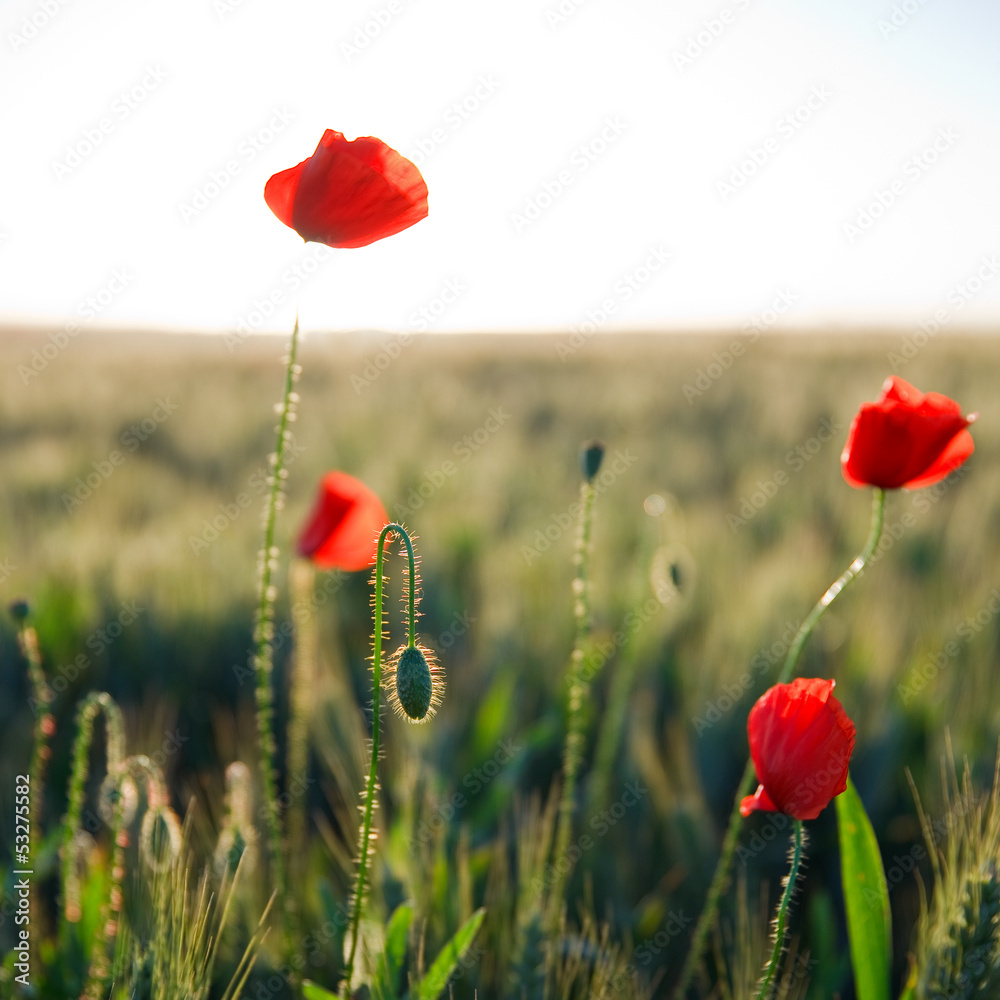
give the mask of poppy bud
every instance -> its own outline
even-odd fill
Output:
[[[401,647],[393,657],[387,668],[386,681],[389,687],[389,700],[397,714],[412,722],[421,722],[431,718],[442,699],[443,685],[442,671],[430,651],[419,645]]]
[[[8,608],[9,612],[16,622],[21,626],[26,621],[30,613],[30,607],[26,599],[17,599],[9,603]]]
[[[595,478],[600,468],[604,454],[604,444],[597,440],[593,440],[583,445],[580,454],[580,463],[583,476],[589,483]]]

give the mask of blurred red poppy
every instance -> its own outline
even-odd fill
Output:
[[[275,174],[265,183],[264,200],[281,222],[292,228],[305,240],[319,242],[335,248],[358,248],[397,233],[428,217],[427,188],[418,167],[376,137],[363,137],[348,141],[341,132],[326,130],[312,156],[293,167]]]
[[[755,703],[748,716],[748,730],[751,754],[760,784],[755,794],[743,799],[740,812],[746,817],[755,810],[782,812],[800,820],[815,819],[832,799],[846,789],[849,761],[855,744],[855,728],[840,703],[832,694],[835,681],[799,678],[790,683],[774,685]]]
[[[856,487],[876,486],[885,489],[925,487],[938,482],[963,463],[974,452],[974,442],[967,429],[976,415],[964,416],[956,402],[938,393],[923,394],[898,376],[891,376],[884,384],[881,396],[876,402],[863,404],[854,418],[841,459],[843,475],[849,484]]]
[[[386,511],[378,497],[361,481],[343,472],[333,470],[322,479],[315,505],[298,539],[297,550],[299,555],[309,558],[320,569],[338,569],[352,571],[364,569],[374,564],[378,534],[389,521]]]

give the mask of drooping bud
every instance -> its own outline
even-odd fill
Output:
[[[580,452],[580,463],[583,476],[589,482],[595,478],[600,468],[604,454],[604,444],[597,440],[593,440],[583,445]]]
[[[415,646],[406,648],[400,657],[396,670],[396,691],[400,704],[407,716],[415,720],[423,719],[429,709],[432,692],[432,681],[429,666],[422,652]]]
[[[422,722],[432,717],[437,706],[441,701],[443,689],[442,671],[430,651],[419,645],[407,646],[398,649],[388,666],[387,677],[390,702],[396,712],[411,722]]]

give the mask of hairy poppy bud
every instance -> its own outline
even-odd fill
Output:
[[[30,612],[30,608],[28,602],[24,599],[17,599],[9,603],[8,609],[10,614],[19,625],[23,624],[29,616]]]
[[[393,657],[388,666],[386,678],[389,688],[389,700],[397,714],[412,722],[422,722],[432,717],[442,698],[443,688],[442,671],[430,651],[419,645],[401,647]]]
[[[429,666],[422,652],[415,646],[406,648],[400,657],[396,670],[396,691],[400,704],[407,716],[413,719],[422,719],[429,709],[432,691],[432,681]]]
[[[583,445],[580,454],[580,463],[583,476],[589,482],[595,478],[600,468],[604,454],[604,445],[599,440],[594,440]]]

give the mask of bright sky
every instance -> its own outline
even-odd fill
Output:
[[[8,0],[0,17],[0,132],[4,137],[0,210],[0,321],[207,330],[289,331],[298,307],[304,329],[386,329],[400,332],[577,328],[590,318],[595,330],[741,326],[762,315],[787,326],[869,322],[914,325],[943,310],[949,323],[997,323],[1000,313],[1000,141],[1000,6],[992,0],[695,0],[508,0],[500,5],[451,0]],[[310,156],[325,128],[381,138],[420,164],[430,191],[430,218],[401,234],[363,249],[334,251],[302,241],[271,214],[261,196],[267,177]]]

